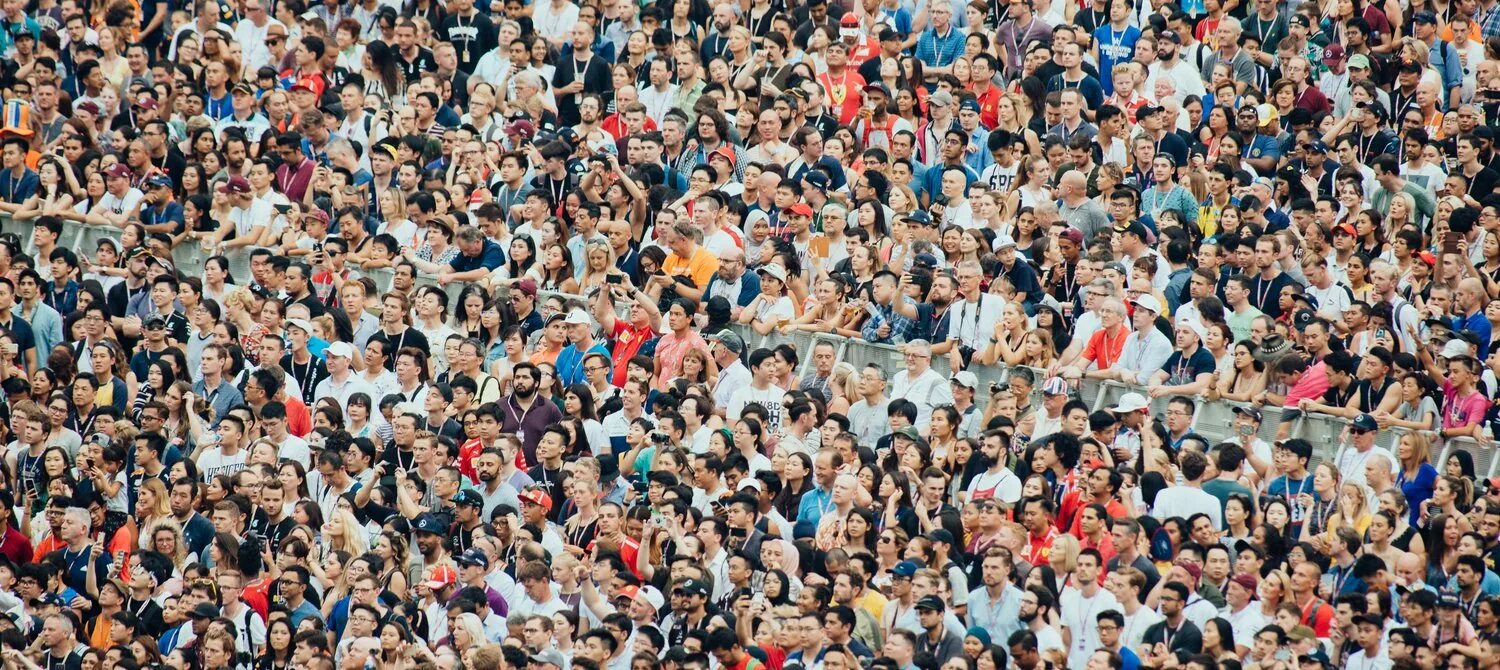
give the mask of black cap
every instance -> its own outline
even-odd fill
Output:
[[[916,610],[925,610],[941,612],[945,611],[945,605],[942,599],[934,595],[929,595],[920,598],[916,604]]]
[[[423,513],[416,518],[413,522],[412,527],[415,532],[422,532],[436,534],[446,534],[449,529],[441,523],[437,517],[431,513]]]

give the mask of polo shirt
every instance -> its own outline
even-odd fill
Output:
[[[450,262],[454,272],[459,273],[482,268],[486,270],[493,270],[501,266],[505,261],[503,251],[498,244],[486,238],[482,241],[482,245],[479,255],[473,256],[461,253]]]

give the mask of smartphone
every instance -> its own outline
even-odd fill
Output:
[[[1383,328],[1377,328],[1375,331],[1375,338],[1378,339],[1386,337],[1386,330]]]
[[[608,275],[606,279],[607,283],[617,285],[622,284],[624,277],[620,275]]]
[[[1449,232],[1444,235],[1442,242],[1442,252],[1446,254],[1449,253],[1459,253],[1459,245],[1460,237],[1457,233]]]

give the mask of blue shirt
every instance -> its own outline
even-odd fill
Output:
[[[470,256],[461,252],[451,263],[454,272],[459,273],[482,268],[488,270],[493,270],[501,266],[505,261],[503,252],[499,245],[487,238],[482,241],[482,247],[480,253],[476,256]]]
[[[1112,78],[1112,69],[1117,63],[1128,62],[1132,59],[1135,45],[1142,34],[1138,27],[1128,25],[1123,31],[1117,32],[1107,23],[1095,29],[1092,36],[1097,46],[1099,78],[1106,95],[1113,95]]]
[[[181,232],[185,226],[183,206],[175,200],[167,203],[160,211],[154,206],[148,206],[141,209],[140,215],[143,225],[150,226],[170,223],[175,224],[175,232]]]
[[[17,204],[23,202],[35,194],[39,185],[39,178],[37,174],[28,168],[23,167],[22,177],[16,178],[12,171],[5,171],[0,179],[0,200],[10,203]]]
[[[586,376],[584,370],[584,361],[587,354],[597,353],[603,355],[607,362],[611,354],[597,341],[585,351],[580,351],[576,344],[570,344],[558,353],[555,363],[556,375],[563,385],[586,383]]]
[[[1008,639],[1011,634],[1022,629],[1023,625],[1018,615],[1023,591],[1007,581],[998,602],[991,603],[987,589],[982,586],[971,591],[968,597],[968,624],[972,627],[980,627],[990,632],[993,639]]]
[[[1488,355],[1488,349],[1492,336],[1492,330],[1491,325],[1481,309],[1466,317],[1460,316],[1452,318],[1454,331],[1471,330],[1479,337],[1478,358],[1483,361]]]
[[[816,527],[825,511],[832,508],[831,492],[816,486],[804,494],[800,501],[796,518],[796,522],[809,521]]]
[[[965,35],[954,25],[950,25],[946,35],[940,37],[934,28],[930,27],[924,31],[917,43],[915,54],[927,67],[949,67],[964,51]]]

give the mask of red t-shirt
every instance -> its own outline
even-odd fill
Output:
[[[485,449],[479,438],[473,438],[463,443],[459,449],[457,463],[457,467],[462,475],[466,477],[478,487],[479,481],[477,477],[477,472],[473,465],[473,460]]]
[[[628,361],[638,353],[642,345],[655,337],[654,331],[648,326],[641,328],[635,327],[623,319],[617,319],[613,330],[608,337],[615,342],[612,351],[613,372],[611,378],[611,383],[617,387],[622,387],[627,379],[626,374],[628,366]]]
[[[1107,328],[1101,328],[1092,335],[1083,354],[1083,360],[1091,361],[1100,369],[1112,368],[1122,355],[1124,342],[1129,334],[1129,329],[1121,325],[1116,335],[1110,335]]]

